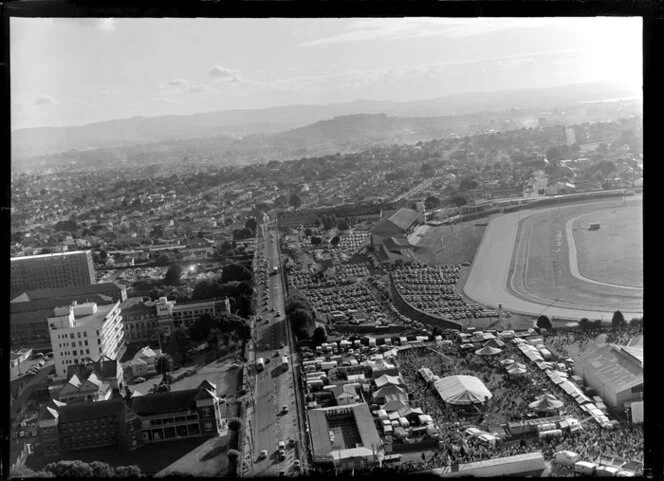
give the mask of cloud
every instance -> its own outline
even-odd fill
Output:
[[[539,28],[552,25],[561,25],[561,20],[553,18],[504,18],[498,19],[484,18],[478,19],[440,18],[402,18],[368,19],[355,20],[346,26],[346,31],[336,35],[311,40],[299,45],[306,47],[371,40],[437,37],[463,37],[481,35],[518,28]]]
[[[214,65],[209,72],[210,76],[219,80],[227,80],[236,81],[241,76],[242,72],[236,69],[226,68],[219,65]]]
[[[206,92],[210,90],[210,87],[204,84],[200,84],[195,82],[191,82],[187,80],[180,78],[175,79],[171,80],[165,84],[159,84],[158,88],[168,93],[175,94],[198,93]]]
[[[49,105],[53,105],[55,104],[55,100],[52,96],[45,94],[43,94],[36,99],[35,102],[36,105],[45,105],[43,106]]]
[[[124,93],[122,90],[104,90],[100,91],[100,96],[104,98],[109,97],[121,95]]]

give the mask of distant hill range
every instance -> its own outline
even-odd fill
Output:
[[[230,163],[260,161],[269,157],[277,159],[292,156],[316,155],[331,151],[361,148],[376,142],[407,142],[442,137],[457,129],[467,129],[477,122],[478,113],[499,123],[511,117],[528,116],[523,112],[619,98],[633,98],[640,95],[627,87],[608,83],[591,83],[539,89],[473,93],[447,96],[430,100],[403,102],[357,100],[352,102],[324,105],[299,105],[252,110],[233,110],[187,115],[175,115],[150,118],[138,117],[100,122],[79,126],[29,128],[12,131],[12,161],[14,166],[31,164],[30,159],[66,152],[70,156],[83,159],[85,152],[99,149],[111,151],[128,161],[138,151],[142,157],[153,153],[184,149],[188,152],[207,148],[225,152],[225,157]],[[530,125],[524,122],[514,128],[531,125],[537,118],[529,118]]]

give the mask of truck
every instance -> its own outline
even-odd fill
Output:
[[[288,357],[284,356],[281,359],[281,365],[282,369],[287,370],[289,365],[289,362]]]
[[[274,266],[271,272],[271,275],[276,275],[278,272],[278,267],[276,266]]]
[[[265,366],[265,362],[263,358],[258,358],[256,362],[256,368],[259,372],[264,370]]]

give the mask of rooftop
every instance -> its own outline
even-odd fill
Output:
[[[126,286],[113,282],[105,282],[103,283],[98,283],[85,286],[41,289],[27,291],[13,299],[11,303],[25,302],[43,299],[72,296],[77,296],[89,294],[102,294],[114,289],[122,290]]]
[[[575,359],[575,366],[584,371],[590,371],[594,377],[599,379],[605,385],[617,393],[636,386],[643,383],[642,349],[641,352],[641,361],[631,353],[623,346],[616,346],[609,344],[604,344],[594,349],[590,349],[577,355]]]
[[[92,251],[64,251],[66,252],[61,252],[46,254],[42,254],[30,256],[13,257],[9,259],[13,262],[21,260],[42,259],[60,257],[69,256],[79,254],[84,254]]]

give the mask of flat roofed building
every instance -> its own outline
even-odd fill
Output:
[[[79,304],[75,302],[68,306],[57,307],[53,310],[55,315],[47,319],[56,370],[56,379],[62,379],[66,377],[68,366],[83,363],[91,359],[97,359],[104,356],[114,360],[120,359],[126,348],[121,314],[120,301],[107,305],[99,306],[95,303]]]
[[[91,250],[67,252],[18,257],[11,257],[10,262],[10,292],[13,297],[23,292],[37,289],[79,286],[87,286],[95,283],[96,279]]]
[[[583,378],[586,383],[597,391],[607,405],[617,409],[623,409],[623,406],[632,402],[642,400],[643,388],[643,347],[636,344],[629,346],[622,346],[610,344],[604,344],[580,353],[574,358],[575,373]]]
[[[364,468],[377,464],[378,458],[383,452],[382,444],[371,413],[366,402],[353,404],[308,410],[313,463],[334,464],[338,470],[347,470],[358,468]]]

